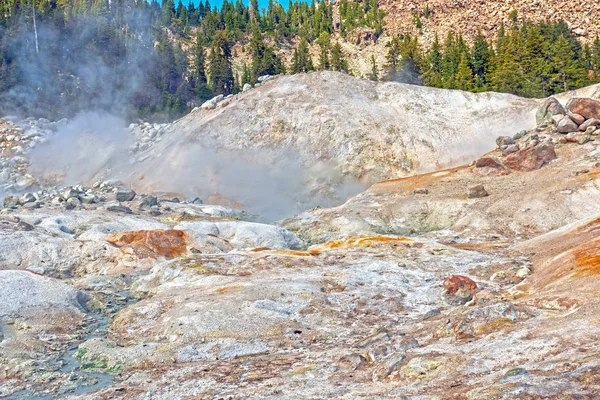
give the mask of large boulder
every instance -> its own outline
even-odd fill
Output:
[[[170,229],[171,230],[144,230],[123,232],[114,234],[107,236],[106,241],[120,248],[123,253],[133,255],[140,259],[147,258],[151,258],[155,259],[160,257],[173,258],[181,256],[188,253],[186,239],[186,235],[183,231]]]
[[[578,114],[582,116],[586,119],[592,119],[590,118],[600,119],[600,101],[588,98],[572,98],[567,104],[567,108],[571,113]]]
[[[542,106],[538,110],[536,114],[536,120],[537,124],[546,123],[552,123],[552,117],[556,115],[562,115],[566,114],[566,110],[564,108],[557,99],[551,97],[546,99]]]
[[[509,174],[510,172],[502,162],[496,158],[492,157],[482,157],[476,161],[475,166],[478,173],[482,175],[492,175],[501,176]]]
[[[566,116],[562,117],[564,118],[561,118],[557,125],[557,131],[560,133],[567,133],[574,132],[578,130],[578,126],[570,117]]]
[[[532,147],[522,149],[506,157],[504,161],[504,165],[513,170],[522,171],[530,171],[538,169],[552,160],[557,157],[553,145],[548,143],[542,143]]]
[[[81,304],[85,301],[85,294],[58,280],[34,274],[28,271],[16,270],[0,270],[0,282],[2,282],[2,290],[0,290],[0,317],[15,316],[31,316],[49,309],[62,310],[79,313],[81,308]]]

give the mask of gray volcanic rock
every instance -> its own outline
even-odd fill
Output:
[[[0,317],[13,316],[18,316],[35,311],[41,312],[45,309],[67,309],[78,312],[85,297],[83,293],[56,279],[40,276],[27,271],[5,270],[0,270],[0,282],[2,282],[2,290],[0,290]]]

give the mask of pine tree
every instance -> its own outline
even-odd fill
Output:
[[[321,70],[329,70],[331,67],[330,59],[329,55],[331,47],[331,41],[329,33],[325,32],[322,32],[317,41],[320,48],[319,60],[319,64],[318,69]]]
[[[459,62],[458,69],[455,80],[456,88],[465,91],[469,91],[473,89],[473,73],[470,67],[465,53],[463,53]]]
[[[331,70],[349,73],[348,65],[346,60],[341,46],[339,42],[336,42],[331,49]]]
[[[310,55],[307,41],[303,37],[299,43],[297,47],[294,51],[294,54],[292,60],[292,64],[291,73],[297,73],[306,72],[314,70],[312,59]]]
[[[372,67],[371,72],[368,78],[374,81],[378,81],[379,79],[379,73],[376,61],[374,55],[371,56],[371,61]]]
[[[210,85],[214,94],[221,94],[228,95],[232,93],[234,86],[234,80],[231,61],[231,45],[229,35],[224,31],[217,31],[213,37],[209,61],[209,69]]]

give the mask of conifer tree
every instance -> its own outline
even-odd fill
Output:
[[[466,54],[464,53],[461,55],[461,59],[458,66],[458,70],[455,79],[456,88],[465,91],[469,91],[473,89],[473,73],[469,65]]]
[[[346,60],[341,46],[339,42],[336,42],[331,49],[331,70],[336,71],[344,72],[348,73],[349,71],[348,65]]]
[[[371,72],[369,75],[369,79],[373,80],[374,81],[378,81],[379,79],[379,73],[376,61],[374,55],[372,55],[371,58],[371,66],[372,64]]]
[[[209,69],[210,85],[214,94],[221,94],[228,95],[233,92],[234,84],[234,80],[231,61],[231,45],[229,35],[224,31],[217,31],[213,37],[209,60]]]

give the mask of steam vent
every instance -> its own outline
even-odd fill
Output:
[[[191,2],[103,1],[50,2],[35,0],[0,3],[0,400],[380,400],[600,399],[600,30],[597,0],[566,1],[545,0],[462,2],[388,0]]]

